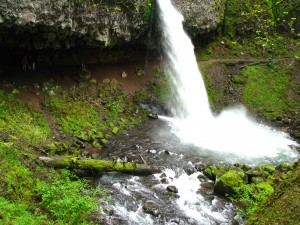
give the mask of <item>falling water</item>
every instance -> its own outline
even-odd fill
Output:
[[[174,101],[171,106],[171,110],[176,117],[184,119],[189,118],[207,118],[211,117],[208,100],[203,80],[199,73],[197,62],[194,56],[194,47],[190,39],[184,31],[182,25],[183,17],[171,4],[170,0],[159,0],[160,15],[164,49],[169,63],[166,67],[166,73],[172,75],[172,79],[176,92],[174,95]]]
[[[170,105],[171,110],[176,118],[163,118],[170,121],[173,127],[173,131],[183,142],[190,143],[205,149],[221,152],[228,152],[249,157],[279,157],[282,155],[296,155],[290,149],[289,145],[297,145],[285,133],[274,130],[271,128],[255,122],[248,117],[246,111],[242,106],[232,109],[224,111],[218,116],[214,117],[211,112],[203,80],[198,68],[197,62],[194,53],[194,48],[190,39],[185,32],[182,25],[183,17],[172,5],[170,0],[158,0],[160,12],[161,28],[163,35],[163,46],[167,61],[165,68],[166,73],[172,77],[173,84],[175,88],[174,95],[174,100]]]

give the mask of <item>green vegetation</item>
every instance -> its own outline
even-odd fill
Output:
[[[25,106],[20,104],[15,98],[14,94],[4,94],[4,91],[0,90],[0,112],[1,110],[0,119],[0,134],[5,135],[5,137],[16,142],[22,142],[22,144],[26,143],[26,145],[37,145],[44,141],[50,137],[50,130],[42,113],[35,110],[30,106]]]
[[[2,197],[0,197],[0,223],[3,224],[7,224],[22,225],[26,224],[31,225],[36,225],[45,224],[45,221],[46,217],[40,214],[42,213],[38,212],[34,212],[34,211],[31,206],[26,203],[13,201],[10,201]]]
[[[230,37],[224,42],[232,48],[237,48],[241,51],[247,51],[254,56],[262,55],[266,57],[280,57],[290,55],[293,51],[286,48],[284,44],[288,44],[290,47],[292,38],[297,38],[298,35],[295,31],[295,22],[297,19],[297,12],[299,16],[300,6],[298,3],[291,1],[275,1],[271,0],[255,1],[249,1],[227,0],[224,21],[223,32],[225,36]],[[245,42],[250,49],[245,49]],[[239,37],[244,37],[246,38],[239,39]]]
[[[245,87],[242,99],[245,103],[255,109],[260,109],[271,112],[275,112],[280,115],[288,108],[288,100],[287,102],[288,95],[287,91],[291,86],[291,78],[285,74],[285,71],[279,69],[278,66],[248,65],[242,72],[243,76],[247,77],[247,81]]]
[[[88,151],[99,151],[112,135],[118,134],[124,131],[146,119],[146,113],[133,102],[134,98],[123,93],[118,87],[117,81],[108,79],[98,84],[94,81],[87,81],[71,88],[62,90],[60,86],[51,81],[47,82],[42,85],[35,85],[20,91],[0,90],[0,224],[93,224],[92,216],[100,210],[99,198],[107,199],[104,191],[97,188],[92,188],[89,181],[77,178],[71,171],[47,168],[36,157],[40,155],[63,155],[71,158],[72,163],[76,163],[77,157],[81,154],[80,149],[83,142],[87,147],[85,154],[92,154]],[[19,101],[18,96],[23,91],[32,91],[33,89],[43,100],[43,112]],[[108,165],[120,171],[124,169],[123,163]],[[139,166],[131,163],[125,165],[127,170],[134,170]],[[45,117],[46,111],[53,116],[54,122]],[[51,138],[53,134],[57,135],[55,141]],[[107,166],[103,164],[98,168]]]
[[[108,79],[99,84],[83,83],[78,86],[80,87],[73,87],[69,90],[64,91],[55,95],[49,95],[46,99],[45,106],[56,118],[60,126],[60,131],[66,134],[74,136],[85,142],[91,143],[94,147],[99,148],[113,135],[123,132],[133,126],[145,120],[146,116],[145,112],[140,109],[138,114],[135,113],[136,109],[134,105],[132,104],[133,98],[128,96],[118,88],[119,83],[115,80],[110,80]]]
[[[265,164],[251,168],[250,166],[242,164],[236,164],[233,166],[217,165],[210,165],[204,169],[204,174],[210,179],[215,181],[214,188],[215,193],[225,196],[235,203],[237,207],[237,214],[245,219],[249,219],[251,225],[253,220],[258,215],[263,217],[263,215],[260,211],[264,212],[268,210],[272,211],[271,206],[273,201],[276,201],[278,195],[277,191],[284,192],[285,197],[290,189],[292,191],[293,195],[297,200],[291,200],[290,198],[286,202],[287,204],[290,199],[294,205],[299,199],[299,194],[294,192],[294,188],[299,189],[295,179],[299,179],[299,166],[296,162],[289,165],[283,163],[275,169],[275,166]],[[264,204],[270,204],[269,208],[264,211]],[[287,217],[292,217],[297,218],[288,213]],[[299,206],[295,206],[295,210],[299,210]],[[281,188],[283,184],[285,188]],[[280,211],[280,208],[275,209]]]
[[[213,63],[209,62],[208,63],[202,64],[199,65],[199,70],[200,70],[204,80],[209,101],[210,101],[211,107],[213,111],[221,111],[224,107],[225,106],[223,102],[224,98],[224,93],[226,86],[222,84],[222,82],[215,83],[217,78],[216,78],[210,75],[213,73],[212,71],[217,65]],[[223,67],[222,65],[221,68]]]
[[[237,213],[245,218],[249,218],[252,215],[259,209],[259,205],[265,203],[265,202],[268,198],[274,191],[273,187],[268,183],[266,182],[262,182],[258,184],[244,185],[242,185],[234,188],[234,190],[236,194],[236,196],[240,196],[239,197],[237,201],[239,206]],[[232,199],[235,201],[233,197]]]
[[[297,166],[292,168],[293,173],[290,173],[289,176],[278,185],[275,189],[274,193],[270,197],[259,204],[255,213],[247,220],[246,224],[258,225],[259,224],[287,224],[294,225],[299,224],[300,212],[299,208],[300,194],[300,189],[299,185],[300,181],[300,168],[299,163]]]
[[[61,170],[58,177],[56,172],[49,173],[48,176],[49,180],[52,181],[50,184],[47,182],[38,180],[36,188],[37,190],[37,197],[41,199],[40,205],[42,209],[50,213],[51,216],[60,224],[88,224],[86,220],[90,214],[96,210],[98,206],[98,202],[96,197],[99,196],[99,189],[91,189],[88,185],[84,180],[79,180],[67,170]]]
[[[89,188],[86,182],[78,179],[68,171],[64,170],[60,172],[54,170],[49,173],[45,170],[41,171],[36,166],[35,175],[22,163],[22,153],[13,143],[0,140],[0,189],[1,193],[0,198],[0,224],[50,224],[55,221],[59,224],[78,224],[78,222],[84,222],[90,214],[95,212],[97,205],[96,193],[98,194],[98,189],[93,189]],[[44,176],[47,172],[48,176]],[[86,194],[82,195],[83,191]]]

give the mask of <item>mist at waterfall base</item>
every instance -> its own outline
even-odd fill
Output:
[[[182,142],[195,145],[205,150],[221,152],[227,153],[231,153],[239,157],[258,158],[270,157],[279,158],[290,161],[298,155],[289,147],[298,145],[285,133],[278,131],[270,127],[255,122],[247,116],[247,112],[245,108],[241,106],[225,110],[215,117],[211,113],[208,99],[204,84],[194,53],[194,47],[190,39],[185,32],[182,25],[183,17],[172,5],[170,0],[158,0],[158,4],[160,11],[160,20],[163,37],[163,47],[166,58],[165,73],[171,75],[174,89],[174,102],[170,103],[170,108],[175,118],[163,117],[159,117],[165,120],[169,121],[172,128],[172,132],[178,136]]]

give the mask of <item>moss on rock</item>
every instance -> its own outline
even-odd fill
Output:
[[[245,172],[240,170],[238,170],[230,169],[230,170],[217,179],[214,186],[214,191],[219,194],[223,195],[230,194],[228,195],[232,195],[236,194],[236,193],[235,189],[247,183],[248,178]]]
[[[218,172],[218,168],[216,166],[212,165],[208,166],[205,170],[204,168],[203,174],[209,178],[211,180],[216,180],[216,177]]]

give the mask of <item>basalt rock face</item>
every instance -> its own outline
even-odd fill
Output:
[[[85,46],[107,48],[107,47],[120,46],[129,43],[139,43],[144,44],[147,35],[151,11],[151,2],[147,0],[60,0],[1,0],[0,9],[0,47],[13,47],[29,49],[64,49],[71,48],[75,46]]]
[[[108,49],[117,46],[125,46],[128,44],[136,46],[147,46],[151,48],[151,41],[147,38],[149,33],[153,33],[153,28],[150,24],[155,21],[155,15],[153,18],[151,11],[156,9],[154,0],[44,0],[1,0],[0,9],[0,47],[32,49],[67,49],[80,46],[89,47],[105,48]],[[217,28],[223,19],[225,5],[224,0],[172,0],[173,4],[181,11],[185,18],[184,24],[189,34],[193,37],[206,33]]]
[[[202,34],[210,32],[214,30],[223,22],[225,9],[225,0],[184,0],[186,1],[178,0],[172,0],[173,5],[176,6],[179,11],[183,14],[184,18],[184,25],[187,31],[192,37],[196,37]]]

